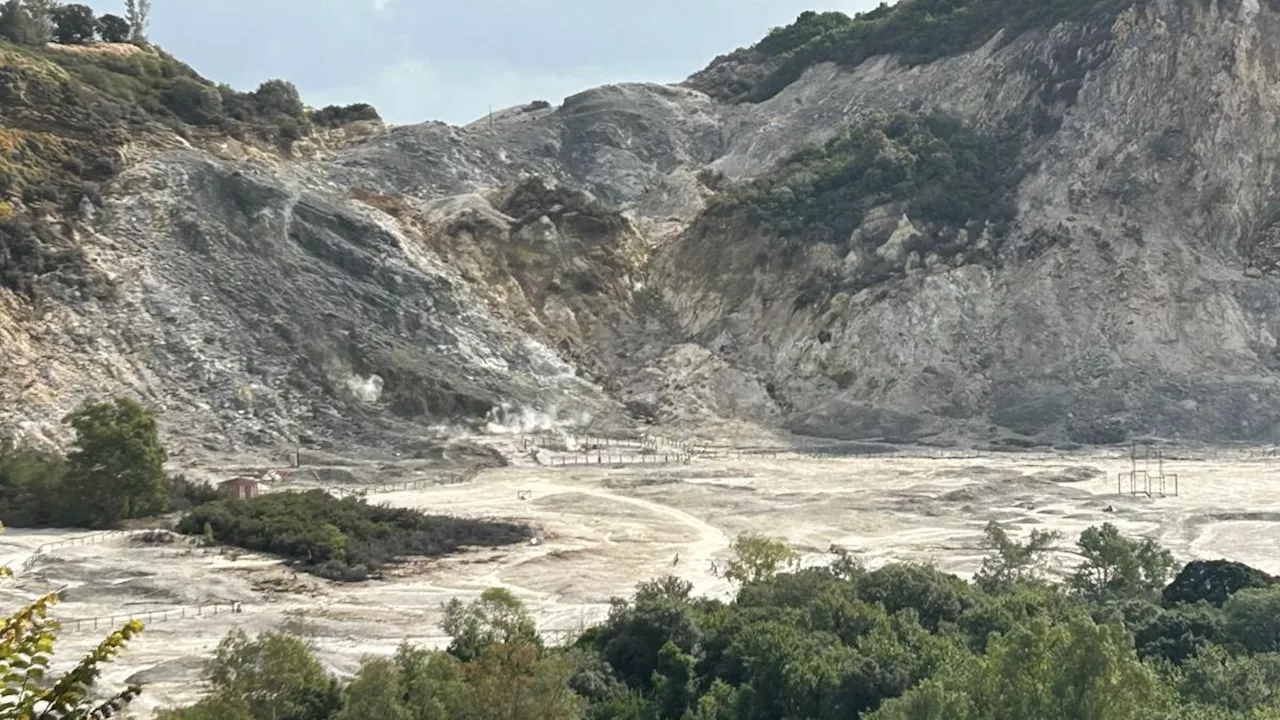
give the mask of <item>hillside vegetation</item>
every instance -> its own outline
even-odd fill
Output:
[[[202,139],[230,137],[287,153],[291,143],[310,134],[315,125],[329,126],[378,117],[375,109],[365,104],[308,111],[291,82],[270,79],[249,93],[211,82],[163,50],[138,39],[134,44],[96,42],[95,35],[120,40],[119,17],[96,18],[86,5],[44,6],[8,0],[0,13],[0,285],[28,297],[37,294],[40,278],[51,276],[98,297],[109,297],[109,286],[86,269],[80,250],[64,238],[59,226],[46,220],[80,208],[84,200],[97,205],[102,188],[140,148],[173,147],[183,140],[199,143]],[[52,16],[42,21],[38,12]]]
[[[931,254],[957,264],[991,261],[1015,216],[1015,189],[1020,176],[1017,142],[977,132],[959,120],[941,115],[920,116],[907,113],[875,113],[844,129],[824,145],[803,147],[775,169],[743,185],[713,197],[696,233],[734,224],[765,232],[769,239],[768,260],[790,268],[807,246],[820,242],[833,246],[840,257],[855,253],[859,259],[857,269],[829,267],[808,282],[798,301],[802,305],[819,301],[839,291],[855,291],[902,274],[910,263]],[[915,229],[893,252],[878,252],[905,213]],[[864,233],[864,223],[874,211],[877,221]]]
[[[876,113],[840,133],[824,145],[802,148],[776,169],[743,186],[716,197],[711,204],[712,216],[742,211],[782,238],[844,245],[870,209],[889,203],[903,203],[910,218],[952,229],[981,232],[988,223],[1004,227],[1015,215],[1012,191],[1016,178],[1012,166],[1018,150],[992,137],[977,133],[960,121],[940,115],[918,116],[905,113]]]
[[[735,59],[764,67],[746,78],[738,77],[727,86],[701,88],[723,99],[758,102],[769,99],[801,76],[806,69],[820,62],[833,62],[851,68],[876,55],[894,55],[907,65],[918,65],[976,49],[1004,30],[1006,41],[1028,30],[1043,28],[1065,21],[1110,23],[1121,9],[1131,4],[1133,0],[904,0],[893,5],[882,3],[874,10],[851,17],[839,12],[804,12],[793,24],[775,29],[755,46],[718,60]]]

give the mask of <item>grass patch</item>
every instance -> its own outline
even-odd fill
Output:
[[[202,505],[181,520],[178,530],[186,534],[199,535],[208,523],[217,541],[252,550],[273,553],[296,562],[303,569],[319,576],[341,580],[361,580],[375,575],[387,564],[402,556],[443,556],[467,546],[503,546],[525,541],[533,535],[528,527],[512,523],[426,515],[414,510],[376,506],[356,498],[338,499],[321,490],[299,493],[273,493],[245,501],[218,501]]]

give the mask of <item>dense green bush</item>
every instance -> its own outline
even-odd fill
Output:
[[[782,238],[785,251],[793,252],[807,242],[828,242],[846,249],[853,231],[861,225],[868,210],[889,203],[901,203],[913,222],[934,224],[932,236],[940,245],[931,249],[944,253],[967,249],[959,230],[974,238],[989,226],[1000,236],[1015,214],[1013,189],[1018,181],[1015,144],[975,132],[958,120],[938,115],[918,116],[905,113],[875,113],[849,127],[821,147],[805,146],[772,172],[712,200],[707,214],[711,218],[742,217]]]
[[[1205,602],[1220,608],[1232,595],[1241,590],[1251,588],[1264,588],[1280,583],[1280,579],[1241,563],[1224,560],[1198,560],[1188,563],[1162,591],[1162,599],[1165,605],[1191,604]]]
[[[216,88],[192,78],[181,77],[174,80],[161,95],[163,105],[170,111],[185,122],[197,125],[218,124],[223,117],[222,96]]]
[[[201,536],[207,523],[218,541],[256,551],[269,552],[289,558],[311,573],[336,579],[353,580],[365,579],[396,558],[409,555],[438,556],[457,551],[462,546],[502,546],[527,540],[531,535],[529,528],[511,523],[426,515],[413,510],[370,505],[358,498],[338,499],[321,490],[298,493],[273,493],[245,501],[223,500],[202,505],[179,521],[179,532]]]
[[[311,120],[314,124],[327,127],[339,127],[353,122],[371,120],[381,120],[380,115],[373,106],[365,103],[358,103],[345,106],[330,105],[315,111],[311,115]]]
[[[302,119],[304,115],[304,107],[297,89],[293,83],[278,79],[264,81],[250,96],[257,114],[261,116],[271,118],[283,115],[297,119]]]
[[[61,455],[22,446],[7,437],[0,437],[0,521],[9,526],[22,527],[47,527],[71,524],[72,509],[64,484],[66,461]]]
[[[1004,28],[1010,38],[1028,30],[1051,26],[1059,22],[1093,20],[1109,26],[1119,10],[1130,4],[1131,0],[910,0],[890,5],[882,3],[877,9],[851,17],[838,13],[804,12],[793,24],[773,31],[753,49],[778,64],[775,70],[745,93],[745,99],[755,102],[773,97],[810,67],[821,62],[833,62],[853,67],[876,55],[897,55],[905,64],[918,65],[978,48]]]

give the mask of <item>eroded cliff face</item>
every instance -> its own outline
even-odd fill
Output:
[[[848,72],[820,66],[771,101],[746,109],[747,115],[775,118],[766,135],[823,112],[836,124],[873,109],[944,109],[992,131],[1028,123],[1018,162],[1029,168],[1017,191],[1018,216],[994,261],[974,265],[934,256],[902,258],[904,276],[852,293],[838,291],[797,302],[812,277],[850,272],[847,260],[830,245],[814,244],[790,270],[758,263],[778,239],[745,226],[697,226],[656,260],[654,275],[685,331],[769,381],[794,430],[824,435],[911,438],[961,429],[978,437],[994,431],[1082,442],[1111,442],[1132,434],[1217,440],[1274,441],[1277,437],[1276,313],[1280,287],[1263,266],[1272,235],[1265,225],[1277,194],[1280,16],[1255,2],[1209,3],[1164,0],[1127,11],[1103,34],[1072,26],[907,71],[882,58]],[[891,212],[870,216],[861,230],[877,235],[885,252],[916,232],[911,217]],[[751,172],[759,155],[732,149],[716,165],[729,171]]]
[[[975,51],[912,68],[880,56],[851,69],[819,64],[767,102],[728,104],[692,87],[625,85],[591,90],[554,107],[534,102],[460,129],[436,123],[398,128],[300,160],[257,162],[188,150],[152,153],[130,165],[68,228],[114,286],[110,298],[52,292],[35,304],[5,295],[0,332],[7,357],[0,422],[37,434],[56,434],[56,417],[88,394],[128,391],[167,408],[167,426],[212,448],[222,442],[271,445],[319,435],[368,442],[437,425],[673,423],[689,430],[727,419],[828,437],[1113,442],[1136,434],[1209,441],[1277,442],[1280,393],[1277,169],[1280,158],[1280,8],[1253,0],[1151,0],[1113,16],[993,40]],[[1010,181],[1011,222],[959,229],[913,214],[921,204],[907,196],[872,201],[847,237],[802,241],[723,200],[775,174],[805,144],[820,144],[880,111],[948,115],[1007,149],[994,173]],[[697,88],[735,71],[727,65],[700,77]]]

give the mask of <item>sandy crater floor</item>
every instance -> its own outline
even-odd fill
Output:
[[[438,647],[448,643],[438,626],[441,604],[454,596],[469,600],[488,586],[505,585],[523,598],[544,629],[572,632],[606,615],[610,597],[628,595],[639,581],[670,573],[692,580],[696,592],[726,597],[730,586],[712,573],[713,562],[723,564],[731,538],[741,531],[756,531],[786,540],[805,554],[807,563],[822,562],[832,544],[843,545],[872,566],[895,560],[926,561],[963,576],[975,571],[981,562],[980,531],[992,519],[1022,527],[1060,530],[1068,541],[1088,526],[1110,520],[1127,533],[1154,536],[1182,559],[1226,557],[1280,574],[1280,461],[1212,460],[1169,462],[1165,469],[1180,474],[1180,497],[1153,498],[1116,496],[1116,473],[1129,469],[1128,459],[1087,455],[1050,459],[1013,455],[968,459],[757,457],[654,467],[538,467],[530,464],[488,471],[468,482],[376,496],[373,500],[434,513],[519,518],[543,528],[539,543],[407,564],[386,580],[355,584],[333,583],[294,573],[269,557],[206,552],[181,546],[144,546],[125,538],[45,553],[0,591],[5,608],[48,590],[68,588],[57,615],[64,620],[150,612],[238,600],[243,612],[156,620],[104,676],[107,688],[131,679],[148,685],[132,712],[146,718],[154,708],[197,699],[201,664],[225,633],[236,626],[255,632],[287,625],[312,639],[319,657],[335,672],[350,673],[364,654],[391,652],[402,640]],[[12,530],[0,537],[0,557],[17,566],[39,544],[84,533]],[[66,662],[98,642],[108,627],[68,623],[61,649]]]

